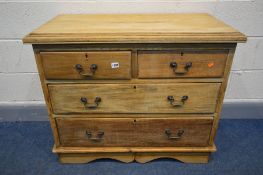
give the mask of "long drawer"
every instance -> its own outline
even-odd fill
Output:
[[[46,79],[130,79],[131,75],[131,51],[102,51],[100,52],[41,52],[41,57],[44,71]]]
[[[49,89],[52,107],[55,114],[80,113],[214,113],[217,101],[219,89],[221,84],[219,83],[178,83],[174,84],[52,84],[48,86]]]
[[[175,51],[138,51],[138,64],[139,70],[138,74],[139,78],[173,78],[196,77],[208,78],[215,77],[222,77],[224,74],[224,70],[228,54],[227,50],[179,50]]]
[[[72,118],[64,117],[56,119],[60,141],[62,146],[77,147],[118,146],[146,146],[154,147],[163,146],[207,146],[212,125],[212,117],[207,116],[191,118],[187,118],[188,117],[166,118],[91,118]]]

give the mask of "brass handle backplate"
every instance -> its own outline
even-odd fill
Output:
[[[167,134],[168,139],[172,139],[175,140],[179,139],[183,136],[184,132],[184,130],[180,129],[175,133],[177,134],[173,134],[170,129],[166,129],[165,132],[166,136]]]
[[[175,101],[174,96],[167,96],[167,100],[169,101],[171,106],[176,107],[182,107],[185,103],[185,101],[187,101],[189,97],[187,95],[183,95],[185,96],[182,96],[180,101]]]
[[[185,63],[184,70],[182,71],[178,71],[177,68],[178,68],[178,64],[175,62],[170,62],[170,68],[172,68],[175,74],[181,75],[180,74],[182,75],[187,73],[192,66],[192,62],[189,62]]]
[[[99,131],[97,132],[96,137],[94,137],[91,131],[86,131],[86,135],[89,140],[96,141],[101,141],[103,139],[104,133],[103,131]]]
[[[85,109],[93,109],[97,108],[102,100],[101,97],[96,97],[94,101],[94,104],[90,104],[88,103],[88,99],[85,97],[81,97],[80,100],[80,102],[84,105]]]
[[[91,77],[94,76],[95,73],[98,68],[99,67],[95,64],[91,64],[90,69],[90,73],[83,73],[85,72],[82,65],[80,64],[76,64],[75,67],[76,71],[80,74],[79,75],[87,77]]]

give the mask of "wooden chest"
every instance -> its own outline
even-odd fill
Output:
[[[159,158],[173,158],[183,162],[196,163],[207,163],[211,152],[217,151],[214,142],[229,74],[237,42],[246,42],[246,37],[239,32],[207,14],[138,14],[82,15],[60,15],[34,31],[23,39],[24,43],[32,43],[44,94],[55,143],[53,152],[58,154],[60,161],[64,163],[83,163],[102,158],[111,158],[126,162],[136,161],[143,163]]]

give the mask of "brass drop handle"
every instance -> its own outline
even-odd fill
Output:
[[[171,106],[176,107],[180,107],[184,105],[186,103],[184,102],[188,100],[188,96],[186,95],[184,96],[182,96],[180,101],[175,101],[175,100],[173,96],[167,96],[167,100],[170,102]]]
[[[84,73],[84,70],[82,65],[80,64],[76,64],[75,67],[76,70],[81,76],[90,77],[94,76],[95,72],[98,68],[99,67],[95,64],[91,64],[90,69],[90,73]]]
[[[80,100],[83,105],[84,105],[85,109],[94,109],[98,107],[100,102],[102,101],[101,97],[96,97],[94,101],[94,104],[90,105],[89,103],[88,105],[88,99],[85,97],[81,97]]]
[[[101,141],[103,139],[104,133],[103,131],[98,131],[95,138],[92,133],[93,132],[87,131],[86,130],[86,135],[89,140],[96,141]]]
[[[170,66],[173,70],[175,74],[186,74],[192,66],[192,62],[189,62],[185,63],[184,70],[182,71],[177,71],[178,64],[175,62],[170,62]]]
[[[168,139],[172,139],[176,140],[181,138],[183,136],[184,132],[184,130],[180,129],[175,133],[177,134],[173,134],[170,129],[166,129],[165,132],[166,136],[167,134]]]

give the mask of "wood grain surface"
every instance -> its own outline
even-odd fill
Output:
[[[87,153],[82,154],[70,153],[60,153],[58,154],[60,162],[63,163],[88,163],[97,159],[101,159],[106,158],[117,160],[122,162],[127,163],[135,161],[141,163],[146,163],[156,159],[163,158],[173,158],[185,163],[208,163],[210,153],[203,152],[197,153],[182,153],[172,152],[168,153],[164,152],[165,153],[91,153],[85,154]]]
[[[205,118],[159,118],[109,118],[56,118],[59,134],[60,132],[60,139],[62,146],[69,146],[84,147],[88,146],[92,147],[122,146],[149,146],[157,147],[164,146],[207,146],[208,144],[210,132],[212,124],[212,118]],[[165,132],[168,128],[171,131],[172,137],[176,137],[178,130],[183,130],[184,132],[178,139],[170,139]],[[86,132],[92,133],[92,137],[88,137]],[[103,136],[98,136],[98,132],[104,132]],[[98,140],[93,140],[90,138],[95,138]]]
[[[242,42],[246,41],[246,37],[243,34],[208,14],[200,13],[193,13],[191,14],[76,14],[60,15],[43,25],[26,36],[23,40],[24,43],[105,43],[227,43]]]
[[[165,158],[171,158],[176,159],[182,162],[187,163],[208,163],[209,159],[209,157],[210,153],[179,153],[173,152],[167,153],[163,152],[165,153],[136,153],[135,158],[136,161],[140,163],[146,163],[156,159]]]
[[[127,152],[140,153],[160,153],[164,152],[169,153],[173,152],[184,153],[195,153],[202,152],[207,153],[216,152],[216,147],[214,143],[212,146],[198,147],[174,147],[176,146],[170,147],[67,147],[69,146],[65,147],[60,146],[58,147],[54,146],[52,151],[54,152],[52,153],[82,153],[80,154],[89,153],[97,153],[95,152],[102,153],[123,153]]]
[[[208,163],[210,153],[217,151],[214,142],[228,78],[237,42],[246,42],[246,36],[208,14],[89,14],[59,15],[23,38],[23,43],[33,43],[38,68],[55,142],[53,152],[58,154],[61,163],[83,163],[103,158],[109,158],[127,162],[135,161],[143,163],[159,158],[171,158],[190,163]],[[88,78],[80,74],[89,73],[91,64],[96,64],[98,68],[92,76]],[[110,67],[113,62],[119,62],[119,68],[114,70]],[[76,64],[80,64],[84,70],[80,72],[75,69]],[[176,70],[170,67],[170,62],[176,62]],[[175,101],[169,102],[166,96],[172,96]],[[191,65],[187,70],[183,67],[191,61]],[[100,97],[101,101],[94,102],[96,97]],[[182,102],[182,96],[188,96],[186,100]],[[180,76],[177,72],[184,72]]]
[[[180,83],[176,84],[77,84],[49,85],[49,89],[53,110],[55,114],[80,113],[211,113],[215,112],[216,102],[217,104],[218,92],[220,87],[220,83]],[[101,101],[97,108],[91,109],[86,108],[80,100],[83,97],[87,98],[90,105],[93,105],[95,97],[100,97]],[[173,107],[167,99],[167,96],[173,96],[176,103],[181,102],[182,96],[188,96],[188,100],[181,106]]]
[[[62,163],[87,163],[93,161],[97,159],[103,159],[107,158],[117,160],[122,162],[127,163],[134,161],[134,154],[132,153],[118,153],[114,152],[116,153],[98,153],[80,154],[74,154],[76,153],[70,154],[66,154],[62,153],[58,154],[59,158],[59,161]]]
[[[223,75],[228,53],[227,50],[180,50],[176,51],[138,51],[138,65],[139,69],[138,76],[140,78],[170,78],[199,77],[205,78],[218,77],[222,77]],[[191,61],[192,66],[188,68],[188,71],[185,70],[185,65]],[[177,66],[174,70],[169,66],[172,62],[177,64]],[[177,72],[186,72],[182,74],[178,74]]]
[[[105,52],[41,52],[41,56],[46,79],[129,79],[131,76],[131,52],[127,51],[121,51],[117,52],[111,51]],[[87,74],[91,74],[90,67],[93,63],[97,65],[97,69],[94,74],[90,77],[80,75],[78,71],[77,71],[75,67],[79,63],[83,69],[83,73]],[[119,67],[112,67],[113,63],[118,63]]]

